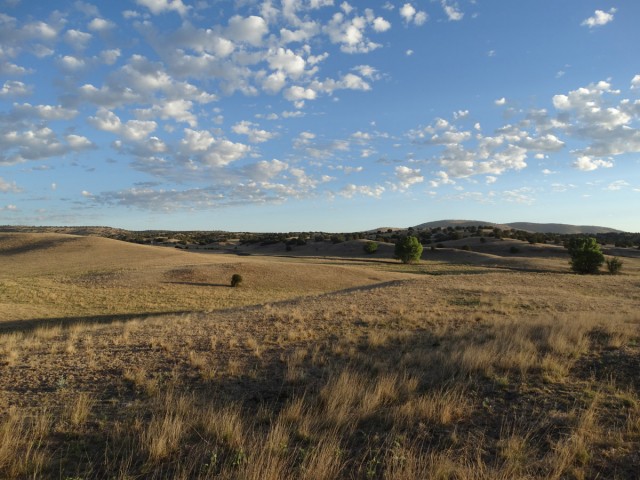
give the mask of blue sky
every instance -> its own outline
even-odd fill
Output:
[[[593,224],[640,232],[640,55],[640,2],[633,0],[592,1],[586,0],[457,0],[346,2],[327,0],[258,0],[254,1],[138,0],[105,2],[0,0],[0,224],[51,225],[104,225],[133,229],[214,229],[254,231],[355,231],[384,226],[408,226],[442,218]]]

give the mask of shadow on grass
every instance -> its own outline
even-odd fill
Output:
[[[214,287],[219,287],[232,288],[231,285],[227,284],[216,283],[200,282],[175,281],[170,281],[172,282],[161,282],[167,284],[184,285],[193,286]]]
[[[75,325],[107,324],[115,322],[125,322],[135,320],[145,320],[151,318],[166,316],[179,315],[194,313],[193,311],[181,310],[183,311],[147,312],[124,314],[102,315],[96,315],[76,317],[59,317],[9,321],[0,323],[0,333],[29,332],[41,328],[49,328],[56,327],[69,328]]]

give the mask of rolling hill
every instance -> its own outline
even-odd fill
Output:
[[[618,233],[623,231],[607,227],[598,226],[549,223],[517,222],[502,224],[491,222],[476,220],[440,220],[438,221],[428,222],[417,225],[413,228],[418,229],[430,228],[465,227],[482,225],[495,227],[503,229],[514,229],[527,231],[537,233],[578,234]]]

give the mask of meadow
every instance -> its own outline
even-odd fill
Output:
[[[392,247],[384,244],[377,255],[361,255],[362,241],[302,248],[289,255],[255,247],[241,255],[137,245],[102,238],[52,234],[1,234],[0,239],[0,478],[123,479],[196,478],[251,479],[538,479],[637,478],[640,462],[640,257],[625,257],[621,275],[578,275],[571,272],[563,247],[492,239],[467,251],[451,248],[425,251],[420,265],[403,265],[391,258]],[[237,289],[228,286],[232,273],[242,274],[244,281]]]

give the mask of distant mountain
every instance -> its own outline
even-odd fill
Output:
[[[493,222],[474,220],[462,220],[446,219],[448,220],[443,220],[428,222],[418,225],[414,227],[415,229],[434,228],[460,227],[483,226],[488,226],[502,228],[502,229],[509,228],[507,225],[501,224],[497,224]]]
[[[516,222],[504,224],[499,224],[492,222],[476,220],[439,220],[425,223],[415,226],[416,229],[433,228],[443,228],[460,226],[461,227],[477,226],[482,225],[496,227],[502,229],[514,229],[538,233],[577,234],[619,233],[622,231],[607,227],[563,224],[547,223]]]
[[[517,222],[507,224],[511,227],[511,228],[539,233],[577,234],[588,234],[611,233],[621,233],[622,231],[611,228],[598,226],[573,225],[567,224],[541,223]]]

